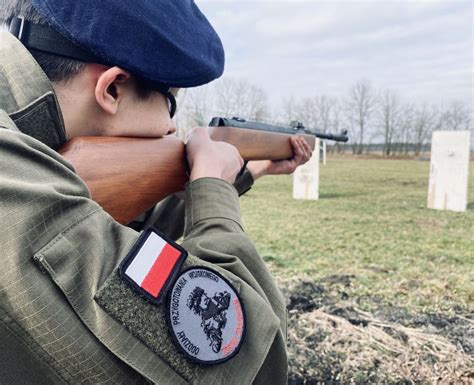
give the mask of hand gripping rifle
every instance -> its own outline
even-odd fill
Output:
[[[73,166],[78,174],[87,185],[91,193],[92,198],[120,223],[127,224],[161,200],[174,193],[183,190],[188,178],[188,169],[184,143],[176,137],[169,136],[160,138],[116,137],[76,137],[67,142],[59,151]],[[235,146],[244,160],[276,160],[292,158],[293,152],[289,137],[293,135],[303,135],[313,150],[315,145],[315,137],[344,142],[348,140],[346,132],[336,135],[305,129],[301,123],[288,127],[281,127],[248,121],[238,118],[229,119],[223,118],[212,118],[209,127],[210,138],[214,140],[227,142]]]

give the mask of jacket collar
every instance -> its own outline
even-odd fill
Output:
[[[56,96],[49,80],[40,67],[25,47],[13,36],[7,32],[0,32],[0,110],[4,110],[15,123],[20,131],[39,140],[53,149],[57,149],[66,142],[64,123]]]

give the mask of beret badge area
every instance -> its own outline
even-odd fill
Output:
[[[214,364],[224,362],[235,356],[239,351],[245,336],[246,322],[244,309],[241,300],[232,284],[217,272],[208,268],[200,266],[190,268],[181,273],[168,293],[167,321],[174,341],[179,350],[190,360],[202,364]]]

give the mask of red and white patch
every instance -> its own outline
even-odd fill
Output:
[[[119,273],[122,278],[143,296],[149,300],[156,303],[160,303],[169,286],[173,284],[175,278],[178,273],[181,266],[187,256],[187,252],[181,247],[153,229],[149,229],[142,234],[132,249],[119,267]]]

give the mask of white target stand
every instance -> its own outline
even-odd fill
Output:
[[[325,140],[320,140],[320,150],[322,158],[322,164],[325,165],[326,165],[326,155],[327,151],[326,142]]]
[[[293,199],[318,200],[319,198],[319,176],[320,140],[316,138],[315,146],[315,150],[310,160],[296,169],[293,175]]]
[[[460,212],[466,211],[467,205],[470,141],[470,131],[434,131],[432,137],[431,154],[430,171],[427,207],[432,209],[445,210]]]

